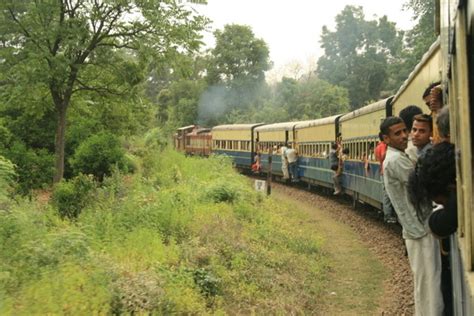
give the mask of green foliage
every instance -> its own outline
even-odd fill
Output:
[[[51,184],[54,170],[53,164],[54,158],[52,154],[45,149],[36,149],[28,148],[23,142],[15,141],[9,148],[4,150],[4,156],[16,165],[16,171],[18,175],[18,192],[25,195],[33,189],[40,189]]]
[[[59,215],[63,218],[76,219],[79,215],[84,207],[90,202],[91,195],[95,186],[95,182],[90,176],[79,174],[78,176],[70,180],[63,180],[55,185],[52,197],[52,203],[57,208]]]
[[[402,65],[404,72],[407,76],[421,59],[423,55],[435,41],[437,37],[435,30],[434,15],[435,17],[435,1],[429,0],[407,0],[404,6],[413,10],[413,18],[417,23],[413,28],[407,32],[406,41],[407,42],[406,49],[403,50],[402,55],[404,61]]]
[[[227,181],[220,181],[215,183],[206,190],[207,191],[206,195],[209,199],[215,203],[225,202],[232,203],[238,200],[241,194],[238,186],[233,186],[231,182]]]
[[[91,174],[101,181],[106,176],[111,174],[115,165],[121,170],[126,170],[125,153],[118,138],[110,133],[103,132],[90,137],[82,143],[77,149],[70,161],[70,163],[75,174],[83,173],[84,174]]]
[[[318,73],[319,77],[333,84],[341,86],[347,89],[349,93],[350,103],[352,110],[361,106],[367,101],[381,98],[381,92],[389,86],[396,89],[402,82],[391,82],[388,78],[393,76],[388,70],[395,71],[394,67],[389,66],[393,64],[399,65],[398,57],[403,47],[403,33],[397,30],[394,23],[389,21],[385,15],[377,20],[366,21],[362,7],[354,6],[347,6],[336,17],[336,31],[330,31],[325,25],[322,30],[321,45],[326,54],[318,60]]]
[[[28,1],[0,1],[0,26],[3,45],[0,51],[0,58],[3,62],[0,66],[0,99],[8,110],[16,112],[23,123],[28,116],[37,119],[42,116],[48,127],[41,130],[41,135],[48,134],[46,138],[39,137],[42,143],[54,144],[57,162],[55,180],[59,181],[63,176],[64,152],[68,110],[80,103],[74,101],[83,99],[95,101],[93,96],[113,98],[104,104],[104,117],[114,119],[103,123],[122,126],[130,124],[128,118],[130,111],[124,110],[118,100],[135,96],[139,85],[148,76],[144,73],[152,60],[162,62],[179,51],[192,52],[197,50],[201,44],[199,33],[207,23],[207,19],[200,16],[179,1],[136,1],[100,2],[78,1],[71,7],[66,1],[44,2]],[[17,128],[25,130],[29,128],[29,124],[22,124]]]
[[[7,204],[8,204],[10,195],[12,192],[13,184],[15,180],[17,175],[15,171],[15,165],[10,161],[2,156],[0,156],[0,209],[4,209]]]
[[[327,264],[320,250],[321,240],[307,223],[304,216],[253,191],[247,179],[235,173],[228,158],[214,155],[208,159],[189,158],[168,148],[148,146],[142,141],[128,145],[137,154],[137,175],[123,175],[117,170],[104,180],[101,187],[95,188],[90,178],[83,176],[58,185],[56,190],[63,190],[66,209],[83,209],[74,221],[65,220],[45,204],[22,201],[8,212],[0,212],[0,314],[108,314],[223,314],[252,311],[257,314],[308,313],[317,309],[318,296],[323,295],[321,284],[325,277]],[[143,157],[154,157],[157,163],[144,165]],[[55,190],[51,201],[55,207],[59,196]]]
[[[111,294],[107,287],[108,279],[106,275],[102,272],[93,267],[75,264],[64,263],[57,269],[45,272],[39,279],[31,282],[25,288],[17,297],[8,299],[1,313],[12,314],[36,315],[43,314],[67,314],[76,315],[107,314],[110,309]]]

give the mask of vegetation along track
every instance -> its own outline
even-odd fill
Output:
[[[324,213],[322,217],[327,216],[350,227],[360,239],[374,257],[381,262],[386,273],[383,288],[383,293],[380,293],[379,307],[376,313],[378,315],[410,315],[414,314],[413,289],[412,278],[408,260],[405,254],[404,242],[401,236],[401,227],[397,225],[388,225],[383,223],[377,211],[372,208],[361,205],[354,209],[349,198],[329,196],[322,191],[317,192],[311,192],[295,186],[287,186],[273,182],[272,187],[275,198],[290,198],[310,206],[311,210]]]

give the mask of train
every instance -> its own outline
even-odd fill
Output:
[[[444,106],[449,106],[451,139],[457,150],[456,168],[457,172],[458,231],[452,238],[455,255],[451,258],[453,262],[454,315],[474,315],[474,229],[473,168],[472,141],[474,113],[474,102],[470,95],[474,87],[474,0],[436,0],[436,13],[435,20],[438,38],[430,47],[402,85],[394,95],[364,106],[351,112],[313,120],[267,124],[263,123],[219,125],[206,130],[194,125],[179,129],[175,135],[175,147],[189,155],[197,154],[201,155],[218,154],[230,156],[237,169],[249,171],[258,154],[263,171],[270,170],[277,178],[282,176],[280,155],[274,153],[274,147],[282,144],[290,145],[299,152],[298,176],[305,184],[333,188],[332,174],[328,158],[331,142],[340,141],[343,148],[349,148],[349,157],[345,162],[342,183],[344,193],[352,197],[353,201],[368,204],[378,209],[382,209],[382,189],[379,173],[380,164],[375,160],[374,150],[378,141],[379,125],[388,116],[396,115],[408,105],[416,105],[425,111],[430,112],[422,98],[423,91],[431,83],[440,81],[442,85]]]

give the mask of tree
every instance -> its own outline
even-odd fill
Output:
[[[44,102],[32,102],[27,104],[45,104],[45,98],[52,103],[57,122],[55,136],[55,183],[63,177],[64,169],[64,157],[67,113],[74,95],[86,92],[92,92],[102,95],[124,96],[132,92],[134,87],[144,79],[143,72],[150,58],[161,59],[170,51],[195,50],[200,44],[198,33],[208,21],[186,9],[179,1],[171,0],[128,1],[114,0],[73,0],[41,1],[26,0],[22,1],[1,1],[0,6],[1,14],[0,18],[1,44],[0,50],[2,94],[6,103],[14,103],[32,96]]]
[[[395,23],[388,21],[386,16],[370,21],[366,20],[361,6],[346,6],[341,13],[336,16],[336,31],[331,31],[324,25],[321,38],[321,46],[325,51],[325,55],[319,59],[317,72],[320,78],[329,82],[346,88],[349,92],[350,104],[353,109],[359,107],[369,100],[378,99],[382,90],[390,85],[390,65],[398,62],[397,57],[402,49],[403,37],[403,32],[397,31]]]
[[[435,1],[431,0],[409,0],[403,5],[408,9],[413,9],[413,20],[417,21],[416,25],[406,34],[406,49],[403,50],[404,63],[403,67],[411,71],[421,59],[423,55],[435,41],[437,36],[435,30],[434,15],[435,17]]]
[[[226,95],[225,100],[227,108],[226,113],[239,108],[241,110],[248,109],[251,105],[255,107],[261,89],[265,89],[265,71],[270,69],[271,65],[269,58],[269,50],[267,44],[261,39],[257,39],[249,26],[231,24],[233,25],[226,25],[223,30],[217,30],[214,34],[216,42],[215,48],[210,51],[207,79],[210,86],[220,86],[226,88]]]

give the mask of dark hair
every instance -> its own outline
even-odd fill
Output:
[[[390,127],[397,124],[404,123],[404,122],[400,117],[394,116],[390,116],[386,118],[383,121],[380,126],[380,131],[381,135],[386,135],[388,136],[390,131]]]
[[[431,90],[435,87],[441,84],[441,81],[438,81],[430,83],[426,89],[424,91],[422,96],[423,100],[425,98],[429,95],[430,95]]]
[[[344,148],[342,151],[342,153],[347,155],[348,153],[349,155],[349,148]]]
[[[406,125],[408,130],[411,130],[413,123],[413,119],[415,115],[421,114],[424,112],[418,106],[414,105],[409,105],[400,111],[399,116],[401,118],[402,118]]]
[[[385,140],[383,139],[383,135],[380,131],[378,135],[379,136],[379,140],[381,141]]]
[[[332,142],[331,144],[331,148],[335,150],[337,149],[337,145],[336,142]]]
[[[450,132],[449,111],[449,107],[443,107],[438,114],[437,117],[436,121],[439,133],[441,137],[446,137],[450,136]]]
[[[433,129],[433,120],[431,116],[427,114],[418,114],[413,117],[414,122],[415,121],[428,123],[429,126],[432,132]]]
[[[429,149],[418,160],[415,169],[409,176],[408,186],[409,198],[417,210],[418,217],[421,217],[421,204],[428,203],[435,197],[441,195],[449,195],[448,186],[456,183],[455,147],[452,143],[442,142]]]

